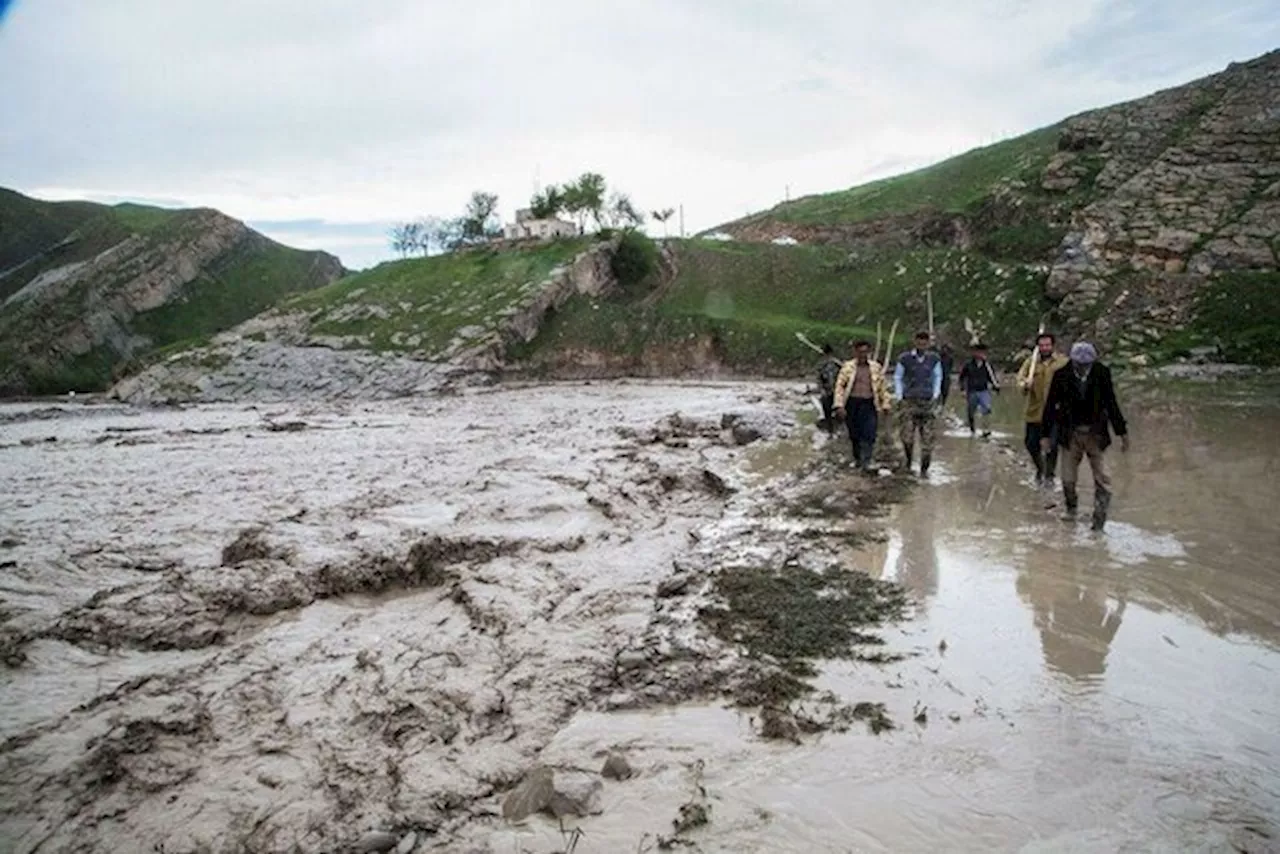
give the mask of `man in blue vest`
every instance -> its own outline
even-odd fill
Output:
[[[943,377],[940,356],[929,348],[931,335],[926,331],[919,331],[914,337],[914,348],[900,355],[894,373],[894,391],[898,406],[895,420],[899,439],[903,446],[906,470],[913,467],[915,436],[919,432],[921,449],[920,472],[922,477],[927,476],[934,446],[936,413],[941,394]]]

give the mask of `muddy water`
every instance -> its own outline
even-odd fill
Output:
[[[714,817],[708,829],[690,835],[707,851],[1280,851],[1280,523],[1280,473],[1274,448],[1280,409],[1259,400],[1154,393],[1129,399],[1133,452],[1109,452],[1116,494],[1111,525],[1101,536],[1061,521],[1047,506],[1057,497],[1034,489],[1021,447],[1021,426],[1009,400],[1002,401],[997,435],[984,443],[953,427],[941,441],[940,466],[909,503],[895,509],[887,541],[855,556],[869,571],[899,580],[919,596],[918,615],[891,636],[890,647],[913,655],[892,666],[829,662],[818,682],[846,699],[885,702],[899,729],[876,737],[859,730],[794,747],[760,743],[747,716],[713,705],[642,714],[579,715],[545,753],[565,760],[606,744],[627,749],[648,772],[589,826],[588,850],[654,850],[680,805],[705,786]],[[502,832],[491,843],[549,851],[559,836],[544,827]],[[768,470],[803,457],[808,444],[799,436],[766,453]],[[1085,473],[1082,498],[1086,511],[1092,496]]]

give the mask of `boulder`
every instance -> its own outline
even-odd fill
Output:
[[[600,774],[605,778],[619,781],[629,779],[634,773],[632,768],[625,756],[617,752],[608,754]]]

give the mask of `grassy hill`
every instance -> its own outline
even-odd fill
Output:
[[[533,294],[553,270],[567,264],[590,245],[589,239],[564,240],[507,251],[477,249],[444,255],[387,262],[315,290],[288,298],[279,305],[281,311],[307,313],[310,336],[341,339],[345,344],[374,350],[413,353],[430,358],[438,357],[459,339],[474,339],[492,331],[496,321]]]
[[[32,394],[103,390],[121,367],[130,360],[185,339],[198,338],[226,329],[268,308],[285,295],[331,282],[342,270],[333,256],[284,247],[213,210],[170,210],[131,204],[110,206],[84,202],[43,202],[0,188],[0,394]]]
[[[878,321],[886,337],[894,320],[900,321],[895,349],[902,347],[926,314],[926,283],[933,283],[936,316],[967,319],[988,333],[1012,337],[1029,324],[1033,330],[1044,308],[1043,272],[1021,265],[1002,264],[961,250],[921,249],[908,253],[867,251],[855,254],[833,246],[786,246],[693,239],[667,242],[678,273],[668,281],[650,280],[643,287],[604,298],[576,298],[550,320],[538,337],[515,354],[536,370],[573,374],[574,360],[590,364],[595,353],[606,358],[610,371],[653,373],[681,362],[672,355],[700,351],[704,360],[743,374],[793,375],[809,371],[816,354],[797,339],[797,332],[816,342],[830,342],[844,354],[855,337],[874,339]],[[683,365],[694,370],[699,366],[684,359]]]

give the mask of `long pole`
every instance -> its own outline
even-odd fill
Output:
[[[680,204],[679,209],[679,213],[680,235],[682,239],[685,238],[685,225],[683,204]]]
[[[884,358],[881,365],[887,366],[890,361],[893,341],[896,334],[896,330],[898,326],[898,321],[896,318],[891,327],[886,345]]]
[[[879,354],[882,341],[882,320],[877,320],[877,326],[875,346],[873,351],[873,355],[877,355]]]
[[[935,327],[934,324],[934,315],[932,295],[932,281],[926,282],[927,296],[928,318],[928,327],[931,339],[933,339]]]

